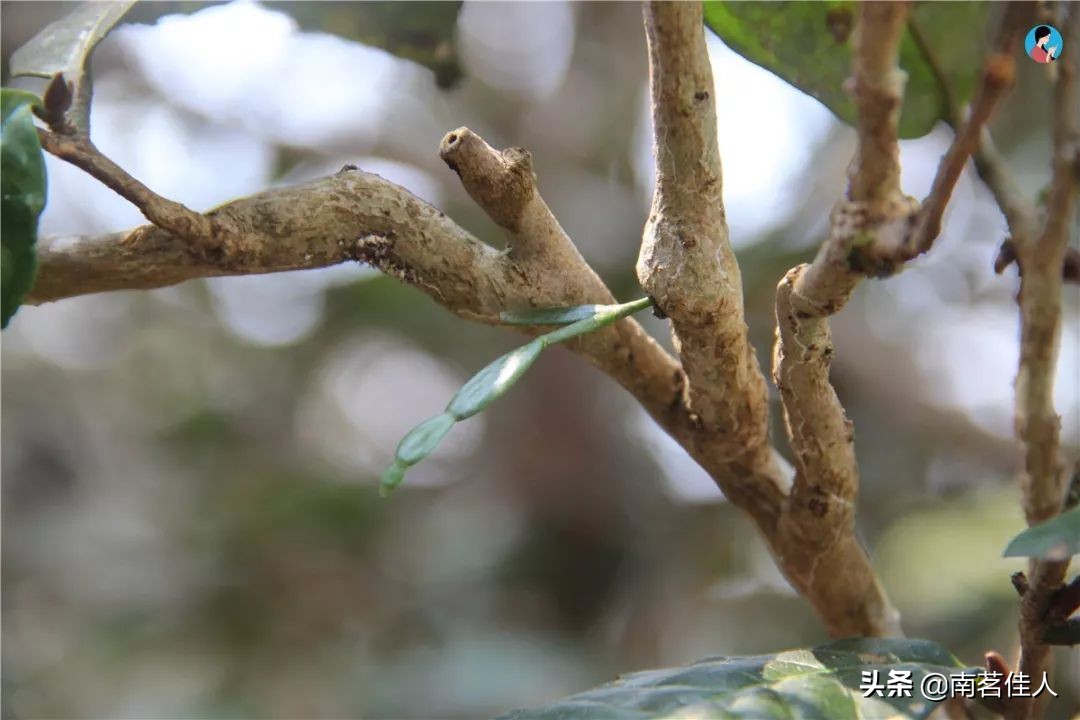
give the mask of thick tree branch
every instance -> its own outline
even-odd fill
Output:
[[[859,116],[857,149],[850,176],[849,196],[854,202],[872,204],[891,202],[900,192],[900,174],[898,132],[899,113],[906,77],[896,61],[908,11],[907,2],[864,2],[859,7],[859,20],[856,28],[852,88]]]
[[[722,195],[722,174],[717,142],[712,73],[706,48],[700,3],[650,2],[644,8],[649,50],[657,181],[651,214],[646,226],[637,268],[640,282],[672,322],[674,339],[687,376],[686,402],[702,432],[691,452],[710,470],[719,466],[724,472],[712,474],[729,499],[756,519],[787,579],[813,604],[832,635],[898,635],[898,618],[882,592],[866,554],[854,537],[850,503],[833,503],[829,496],[807,502],[814,522],[804,533],[786,532],[789,484],[778,482],[774,453],[768,443],[765,381],[746,334],[740,272],[729,241]]]
[[[582,257],[537,190],[530,152],[520,148],[497,151],[469,129],[463,127],[446,134],[440,146],[440,155],[446,164],[458,174],[465,189],[494,222],[507,231],[509,260],[528,277],[528,284],[550,288],[560,282],[564,283],[558,294],[566,296],[568,304],[611,303],[614,299],[602,281]],[[551,268],[573,269],[567,274],[552,277]]]
[[[1052,402],[1061,331],[1062,305],[1062,271],[1070,230],[1074,229],[1077,192],[1080,183],[1074,162],[1080,142],[1080,67],[1075,52],[1056,60],[1057,79],[1053,99],[1053,173],[1044,226],[1038,239],[1013,239],[1021,272],[1021,353],[1016,385],[1016,430],[1025,447],[1025,470],[1021,477],[1025,513],[1030,526],[1059,514],[1065,502],[1065,475],[1060,454],[1060,420]],[[1049,617],[1053,599],[1065,576],[1069,562],[1033,560],[1029,572],[1029,588],[1021,600],[1020,617],[1021,652],[1020,671],[1039,678],[1050,666],[1050,648],[1044,643],[1048,625],[1063,619]],[[1060,27],[1065,45],[1080,46],[1080,7],[1066,6]],[[1036,699],[1024,699],[1016,716],[1031,718],[1041,716],[1041,705]]]
[[[872,247],[898,247],[915,205],[900,193],[897,130],[903,91],[903,75],[898,66],[899,45],[907,7],[901,3],[863,3],[857,28],[853,87],[859,110],[858,145],[852,167],[847,201],[842,201],[833,212],[830,234],[812,264],[793,268],[779,285],[777,297],[777,341],[773,375],[784,402],[786,421],[799,467],[793,499],[802,499],[800,512],[823,515],[827,506],[810,502],[813,496],[831,497],[838,506],[836,521],[851,524],[858,485],[858,473],[854,455],[852,428],[828,380],[832,349],[827,317],[842,309],[867,269],[866,260]]]
[[[500,311],[612,301],[611,295],[579,255],[574,263],[548,266],[543,273],[538,264],[521,263],[477,240],[437,209],[378,176],[347,167],[334,176],[296,186],[273,190],[229,203],[208,213],[232,251],[215,258],[207,258],[171,233],[154,225],[96,238],[54,238],[38,244],[39,272],[28,302],[39,303],[95,292],[163,287],[198,277],[254,274],[323,267],[349,261],[363,261],[424,292],[462,318],[498,325]],[[688,446],[697,432],[680,402],[682,375],[677,363],[632,320],[627,320],[568,344],[622,384],[669,433]]]
[[[219,227],[228,229],[227,241],[233,252],[208,258],[171,232],[153,225],[100,237],[48,238],[38,242],[38,277],[27,301],[39,303],[95,292],[166,287],[192,278],[266,273],[323,267],[378,254],[397,237],[409,238],[408,249],[384,262],[401,261],[399,276],[408,268],[414,281],[434,285],[438,280],[441,293],[464,315],[494,322],[499,309],[493,299],[472,289],[487,286],[486,276],[496,272],[499,254],[464,231],[442,213],[380,177],[350,167],[333,176],[300,185],[272,190],[232,202],[206,213]],[[453,273],[440,277],[438,257]]]
[[[783,278],[776,293],[777,340],[774,351],[773,376],[784,406],[785,424],[796,460],[797,474],[779,529],[786,545],[802,558],[802,563],[818,574],[840,547],[854,543],[855,510],[859,481],[852,426],[828,379],[833,349],[827,317],[841,310],[865,273],[883,272],[872,258],[892,258],[905,237],[916,205],[900,193],[897,130],[905,78],[898,67],[899,40],[904,28],[906,4],[863,3],[860,7],[852,87],[860,114],[857,151],[851,167],[847,201],[842,201],[833,212],[831,233],[812,264],[796,267]],[[865,588],[868,597],[875,597],[883,615],[881,632],[897,632],[895,615],[876,583]]]
[[[687,377],[686,402],[703,428],[712,436],[712,453],[752,468],[765,467],[772,462],[767,437],[767,399],[765,382],[749,340],[743,310],[741,275],[729,241],[722,195],[722,175],[717,141],[712,72],[705,43],[701,4],[696,3],[646,2],[645,23],[649,46],[656,166],[656,189],[636,269],[641,284],[672,323],[674,339]],[[724,488],[735,502],[742,493],[760,491],[751,488]],[[778,494],[769,503],[778,504]]]

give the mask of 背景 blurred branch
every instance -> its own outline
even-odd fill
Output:
[[[1031,7],[1030,3],[1010,2],[1003,14],[994,44],[983,62],[982,81],[971,104],[966,120],[960,121],[958,107],[949,107],[949,113],[955,128],[954,139],[942,160],[927,197],[923,202],[913,231],[907,242],[908,252],[912,257],[927,252],[941,231],[942,217],[957,182],[970,157],[978,151],[984,130],[1001,100],[1012,87],[1015,76],[1015,55],[1019,44],[1020,30]],[[943,85],[943,93],[950,103],[955,103],[955,95],[947,85],[948,81],[944,74],[938,74],[938,82]],[[924,51],[929,59],[933,57],[933,48],[927,47]]]
[[[1025,460],[1021,481],[1025,512],[1029,526],[1040,523],[1060,513],[1064,505],[1066,479],[1060,452],[1060,419],[1054,408],[1054,388],[1062,325],[1062,270],[1070,232],[1075,226],[1075,210],[1080,179],[1076,171],[1076,157],[1080,143],[1080,66],[1075,53],[1062,55],[1056,62],[1057,77],[1053,95],[1052,179],[1043,228],[1037,237],[1012,238],[1021,275],[1020,295],[1021,327],[1020,360],[1016,383],[1015,429],[1024,446]],[[1038,679],[1050,666],[1050,648],[1045,642],[1048,625],[1063,619],[1050,617],[1052,602],[1062,585],[1069,561],[1032,559],[1029,566],[1028,587],[1020,602],[1021,672]],[[1065,4],[1060,23],[1065,45],[1080,46],[1080,7]],[[1009,709],[1009,718],[1039,718],[1043,698],[1023,698]]]

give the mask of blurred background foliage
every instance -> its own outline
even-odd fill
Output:
[[[422,295],[362,267],[194,282],[148,293],[117,293],[22,309],[2,336],[4,717],[476,717],[553,700],[631,670],[687,662],[706,655],[762,653],[821,642],[825,636],[808,607],[788,589],[749,523],[612,382],[562,349],[551,350],[505,399],[455,430],[388,502],[377,497],[377,478],[406,429],[438,411],[466,378],[521,338],[454,318]],[[95,54],[94,138],[102,149],[157,191],[201,210],[269,186],[318,177],[351,162],[402,184],[496,246],[502,239],[436,156],[442,133],[467,124],[496,146],[522,145],[533,151],[541,190],[564,226],[621,300],[640,295],[632,270],[652,185],[644,39],[638,6],[629,3],[189,4],[145,4]],[[866,283],[833,323],[837,348],[833,379],[853,421],[862,472],[859,525],[911,635],[939,640],[971,665],[988,649],[1013,653],[1016,601],[1007,577],[1023,564],[1000,553],[1021,526],[1010,406],[1017,355],[1016,272],[995,277],[990,266],[1006,225],[984,188],[966,174],[933,253],[893,280]],[[773,290],[787,268],[812,256],[843,186],[855,135],[815,101],[712,40],[726,202],[744,278],[748,322],[765,368],[771,343]],[[1047,69],[1021,62],[1016,89],[993,127],[1022,184],[1033,195],[1048,182],[1049,146]],[[139,225],[139,213],[79,171],[49,159],[49,203],[40,223],[43,235],[99,233]],[[1069,289],[1057,397],[1067,458],[1080,452],[1078,293]],[[3,3],[3,66],[14,49],[72,6],[68,3]],[[903,145],[904,188],[923,196],[951,134],[941,126]],[[1080,660],[1060,652],[1053,717],[1069,717],[1080,708]],[[665,322],[645,316],[646,327],[669,344]]]

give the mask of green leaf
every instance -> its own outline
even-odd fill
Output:
[[[529,318],[542,318],[542,324],[570,323],[552,332],[540,336],[494,361],[470,379],[454,396],[443,414],[430,419],[410,431],[398,445],[395,462],[384,473],[381,480],[382,492],[384,496],[401,483],[408,468],[429,455],[455,423],[477,414],[501,396],[515,384],[536,360],[544,349],[554,344],[601,328],[651,305],[653,301],[648,297],[618,305],[593,305],[534,311]],[[527,324],[534,324],[535,320],[529,319]],[[568,318],[582,318],[572,322]]]
[[[285,2],[266,2],[267,7],[283,11],[295,18],[303,29],[327,32],[385,50],[399,57],[413,61],[432,70],[439,87],[448,88],[456,84],[463,75],[456,49],[455,37],[456,25],[461,2],[422,1],[414,2],[315,2],[294,0]]]
[[[458,392],[447,407],[447,411],[458,420],[463,420],[483,410],[512,387],[535,361],[544,347],[539,338],[504,355],[490,364],[470,379]]]
[[[1042,523],[1026,529],[1017,535],[1009,544],[1003,554],[1007,557],[1035,557],[1053,560],[1063,560],[1080,553],[1080,505]]]
[[[403,481],[408,466],[400,461],[397,460],[384,471],[380,481],[380,494],[385,497]]]
[[[625,304],[604,306],[597,306],[593,315],[584,319],[559,328],[538,338],[547,347],[584,334],[595,331],[629,315],[651,306],[653,302],[648,296]]]
[[[858,9],[853,1],[753,3],[705,0],[705,24],[736,52],[819,100],[844,121],[853,124],[858,118],[853,100],[843,89],[844,81],[851,75],[854,28]],[[908,75],[899,131],[901,138],[918,137],[928,133],[938,119],[951,120],[949,107],[937,73],[947,80],[959,105],[969,101],[979,77],[984,50],[983,38],[988,2],[921,3],[914,4],[900,50],[900,65]]]
[[[397,459],[407,466],[412,466],[432,453],[442,439],[456,423],[455,417],[445,412],[422,423],[411,430],[400,442],[396,452]]]
[[[500,313],[500,319],[503,323],[511,325],[558,325],[567,324],[590,318],[608,307],[604,305],[581,305],[571,307],[530,310],[519,312],[506,312]]]
[[[50,78],[58,73],[62,73],[70,80],[75,81],[80,77],[94,48],[122,18],[134,4],[134,0],[127,0],[120,2],[84,2],[64,17],[48,25],[32,39],[13,53],[10,62],[11,76],[34,76]]]
[[[499,720],[642,720],[673,717],[837,720],[869,718],[927,718],[937,704],[920,693],[920,683],[927,674],[974,674],[978,669],[964,667],[944,649],[930,641],[902,639],[848,639],[813,648],[759,656],[735,658],[722,657],[706,659],[685,667],[635,673],[543,708],[511,712]],[[911,697],[865,696],[863,672],[877,673],[878,683],[889,683],[890,671],[911,672]]]
[[[0,92],[0,205],[0,299],[0,327],[6,327],[33,284],[36,268],[35,248],[38,218],[46,202],[46,182],[44,158],[30,109],[37,100],[37,96],[21,91],[4,88]]]

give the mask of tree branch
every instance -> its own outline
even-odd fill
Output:
[[[984,129],[981,137],[980,146],[974,157],[976,170],[980,178],[989,189],[1006,220],[1012,238],[1032,238],[1037,233],[1038,223],[1038,214],[1036,206],[1023,192],[1015,180],[1007,163],[996,147],[988,130]],[[1007,263],[996,269],[999,273],[1007,267]],[[1015,260],[1015,256],[1008,263]]]
[[[1053,100],[1053,171],[1045,223],[1038,239],[1013,238],[1020,270],[1021,350],[1016,386],[1016,430],[1025,447],[1025,470],[1021,478],[1025,513],[1030,526],[1059,514],[1065,501],[1065,475],[1060,455],[1060,420],[1052,402],[1061,331],[1062,270],[1080,182],[1074,163],[1080,143],[1080,67],[1073,52],[1056,61],[1057,78]],[[1020,617],[1021,655],[1019,669],[1031,677],[1040,677],[1050,666],[1050,651],[1044,640],[1049,625],[1063,619],[1050,617],[1049,610],[1068,569],[1068,561],[1032,560],[1029,572],[1029,588],[1021,600]],[[1061,26],[1065,45],[1080,46],[1080,7],[1065,6]],[[1018,704],[1024,711],[1016,716],[1030,718],[1041,716],[1041,702],[1027,697]]]
[[[700,424],[712,437],[710,450],[720,459],[740,462],[750,469],[766,468],[772,461],[767,435],[767,398],[765,382],[749,339],[744,316],[740,271],[729,241],[722,195],[722,177],[717,138],[712,72],[705,42],[702,9],[698,3],[650,2],[643,7],[649,49],[657,182],[651,212],[644,231],[637,267],[639,281],[671,322],[676,346],[687,377],[686,402]],[[729,487],[724,490],[737,505],[742,495],[760,493],[755,487]],[[779,506],[779,493],[772,489],[771,505]],[[750,472],[746,480],[757,485]]]
[[[864,550],[854,538],[849,504],[813,503],[816,524],[808,534],[819,540],[808,553],[805,535],[783,531],[794,498],[786,497],[791,485],[779,482],[774,452],[768,443],[766,387],[745,325],[740,271],[730,245],[722,197],[722,174],[718,147],[712,76],[704,35],[700,3],[649,2],[644,11],[649,50],[657,184],[637,266],[639,281],[672,322],[674,339],[687,377],[685,401],[701,431],[690,451],[711,472],[728,498],[756,519],[787,579],[812,603],[832,635],[899,635],[898,616],[886,599]]]
[[[43,302],[90,292],[165,286],[191,278],[319,267],[350,260],[364,261],[421,290],[459,316],[496,325],[500,311],[613,301],[610,292],[585,262],[537,192],[528,152],[517,149],[497,152],[464,127],[444,137],[440,153],[481,207],[509,234],[505,253],[485,246],[432,207],[386,181],[348,167],[333,177],[242,199],[200,216],[156,196],[97,152],[88,142],[57,135],[42,138],[56,153],[75,163],[138,205],[156,225],[98,238],[68,238],[40,243],[40,272],[30,302]],[[658,4],[647,7],[658,137],[658,190],[638,269],[642,282],[672,319],[686,372],[630,318],[569,344],[632,393],[655,420],[705,468],[729,498],[756,521],[787,578],[810,600],[833,636],[898,634],[897,616],[882,593],[866,554],[847,527],[818,557],[799,553],[798,538],[777,532],[791,485],[789,472],[767,440],[767,391],[743,319],[740,275],[729,243],[722,204],[711,71],[704,42],[701,8],[692,4]]]
[[[908,241],[906,255],[913,257],[927,251],[940,231],[941,215],[969,155],[973,155],[977,173],[992,193],[1006,220],[1012,237],[1033,238],[1038,230],[1038,210],[1019,188],[993,142],[987,124],[994,108],[1011,86],[1015,71],[1015,57],[1019,47],[1020,29],[1030,26],[1036,7],[1032,2],[1014,1],[1007,5],[998,22],[992,48],[984,64],[983,80],[966,123],[962,124],[954,90],[936,58],[933,48],[924,40],[913,18],[909,20],[909,26],[935,75],[948,109],[949,122],[956,132],[953,143],[943,159],[929,195],[924,202],[916,230]],[[1067,247],[1061,275],[1066,283],[1080,283],[1080,250]],[[1000,274],[1017,259],[1013,238],[1007,238],[1002,244],[994,263],[995,272]],[[1080,175],[1080,149],[1073,157],[1074,170]]]
[[[852,201],[872,205],[891,202],[900,192],[900,172],[898,135],[897,131],[906,75],[900,70],[897,60],[908,10],[907,2],[866,2],[859,5],[859,16],[854,43],[854,69],[852,89],[859,116],[857,150],[852,166],[848,195]]]
[[[859,481],[852,426],[828,379],[833,349],[827,317],[841,310],[866,271],[876,269],[865,262],[874,248],[887,248],[879,257],[890,257],[906,235],[915,204],[900,193],[897,130],[903,90],[903,75],[898,66],[899,43],[907,9],[904,4],[862,3],[856,38],[853,90],[859,111],[858,147],[851,167],[847,201],[842,201],[833,212],[830,235],[811,264],[792,268],[778,286],[776,303],[777,341],[774,350],[773,375],[783,403],[786,427],[796,461],[797,474],[782,520],[781,533],[789,547],[803,558],[803,564],[819,573],[821,564],[845,544],[854,544],[855,505]],[[896,617],[876,582],[872,592],[887,611],[896,633]]]
[[[493,299],[472,289],[487,286],[486,275],[495,275],[499,254],[458,227],[442,213],[380,177],[348,167],[336,175],[300,185],[272,190],[224,205],[206,214],[228,235],[223,237],[234,250],[227,255],[205,256],[170,231],[152,225],[101,237],[49,238],[38,242],[38,275],[27,301],[35,304],[95,292],[166,287],[192,278],[266,273],[322,267],[368,257],[379,261],[393,273],[392,263],[399,262],[398,277],[408,269],[415,284],[439,285],[439,290],[463,315],[495,323],[498,311]],[[407,247],[390,254],[388,247],[398,248],[392,240],[401,236],[410,239]],[[445,276],[439,275],[439,257],[453,270]]]
[[[958,114],[954,108],[950,108],[950,115],[954,117],[955,136],[949,149],[942,159],[928,195],[923,202],[914,231],[907,241],[906,256],[913,257],[927,252],[940,233],[943,214],[958,180],[969,158],[978,150],[984,130],[1000,101],[1012,87],[1015,77],[1015,59],[1024,18],[1029,14],[1030,3],[1011,2],[1003,14],[994,48],[986,57],[983,67],[982,81],[973,101],[966,121],[961,125],[955,125]],[[943,93],[951,100],[952,92],[942,74],[938,80],[943,86]],[[932,48],[927,48],[927,53],[932,54]]]

